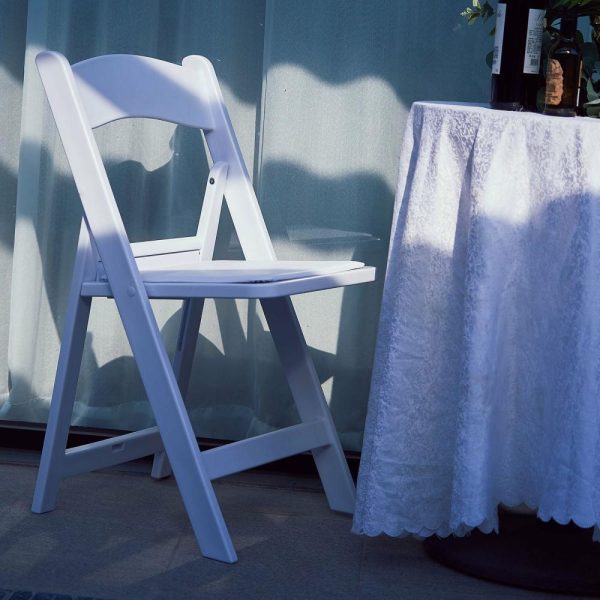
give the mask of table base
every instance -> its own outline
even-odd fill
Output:
[[[593,529],[583,529],[571,524],[563,526],[554,522],[544,523],[532,515],[500,514],[500,534],[483,534],[478,529],[465,538],[450,537],[443,539],[433,537],[424,541],[424,548],[430,557],[440,563],[469,575],[513,586],[556,593],[595,596],[600,596],[600,543],[592,542]]]

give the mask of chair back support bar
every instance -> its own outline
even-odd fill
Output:
[[[144,56],[114,54],[88,59],[76,64],[72,68],[80,99],[85,108],[89,124],[93,129],[110,122],[125,118],[140,117],[164,120],[201,129],[212,129],[212,120],[208,94],[199,77],[190,77],[188,72],[184,67]]]
[[[43,52],[36,57],[36,62],[76,184],[84,210],[84,218],[93,242],[111,281],[115,298],[124,297],[128,294],[146,295],[126,232],[83,104],[80,99],[76,81],[70,65],[64,56],[55,52]]]

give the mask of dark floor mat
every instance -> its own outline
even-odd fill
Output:
[[[88,596],[70,595],[22,590],[14,590],[0,589],[0,600],[107,600],[105,599],[95,598]]]

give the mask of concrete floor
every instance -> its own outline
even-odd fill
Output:
[[[122,468],[72,478],[63,482],[57,510],[43,515],[32,515],[29,509],[36,475],[37,454],[0,449],[0,600],[15,596],[1,590],[32,590],[24,599],[55,600],[55,594],[106,600],[225,598],[230,599],[308,599],[325,598],[382,599],[386,598],[427,599],[545,600],[556,596],[510,588],[474,579],[440,566],[426,557],[418,540],[360,537],[350,533],[351,518],[330,512],[317,479],[255,471],[214,482],[240,561],[234,566],[201,558],[173,478],[157,482],[148,477],[149,463],[136,463]]]

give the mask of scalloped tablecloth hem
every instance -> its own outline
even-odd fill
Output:
[[[469,535],[474,529],[478,529],[483,533],[501,533],[497,518],[474,519],[470,521],[462,521],[451,526],[441,524],[437,527],[419,526],[404,526],[400,528],[392,526],[374,527],[352,527],[352,533],[372,537],[383,535],[401,538],[410,536],[420,539],[424,539],[434,536],[445,538],[450,536],[461,537]],[[580,517],[567,517],[563,514],[547,514],[542,511],[537,513],[537,518],[546,523],[552,521],[562,525],[573,524],[581,528],[594,528],[593,537],[593,542],[600,542],[600,523],[592,522],[588,519]],[[522,502],[514,505],[528,505]]]

